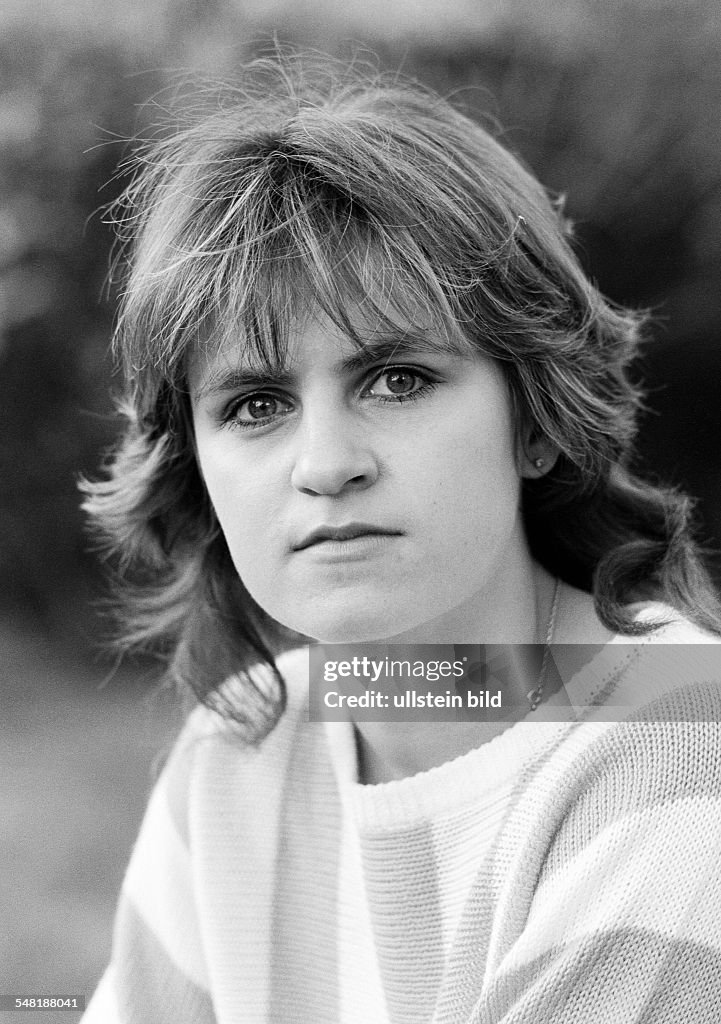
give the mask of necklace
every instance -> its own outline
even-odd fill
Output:
[[[535,711],[543,698],[547,665],[554,633],[560,593],[560,578],[556,578],[551,610],[549,617],[540,672],[536,687],[527,693],[531,713]]]

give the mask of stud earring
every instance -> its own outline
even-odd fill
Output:
[[[534,467],[538,470],[542,469],[545,464],[545,459],[542,457],[537,457],[533,462]]]

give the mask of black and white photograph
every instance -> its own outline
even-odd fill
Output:
[[[394,0],[339,4],[326,0],[60,0],[56,6],[8,0],[0,22],[0,1024],[713,1024],[721,1020],[721,17],[713,0]]]

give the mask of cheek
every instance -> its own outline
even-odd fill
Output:
[[[483,561],[484,554],[491,558],[495,549],[516,530],[520,505],[520,478],[517,468],[511,430],[500,429],[484,423],[478,425],[478,430],[460,432],[439,456],[435,468],[426,465],[426,485],[423,495],[431,524],[437,533],[446,557],[455,563],[471,557]]]
[[[210,500],[234,561],[250,556],[251,563],[255,560],[253,556],[260,556],[265,546],[263,541],[274,518],[272,506],[272,489],[256,467],[249,466],[234,453],[228,452],[216,445],[210,444],[201,437],[196,440],[198,465]]]
[[[259,485],[259,481],[241,476],[232,477],[222,474],[217,478],[206,481],[210,497],[234,560],[245,560],[254,565],[264,554],[273,524],[278,519],[269,490]]]
[[[277,583],[279,576],[278,560],[273,561],[273,553],[277,551],[277,543],[273,543],[273,525],[277,520],[277,516],[266,495],[229,483],[226,479],[218,482],[217,486],[208,488],[234,567],[247,591],[258,604],[274,618],[279,618],[277,604]]]
[[[428,488],[439,502],[453,494],[455,500],[468,509],[475,507],[491,513],[496,506],[505,508],[509,497],[519,495],[520,480],[515,453],[515,444],[511,425],[484,420],[456,432],[448,439],[433,461],[434,466],[425,463]]]

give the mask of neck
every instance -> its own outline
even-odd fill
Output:
[[[378,783],[407,777],[453,759],[486,742],[510,727],[514,719],[505,713],[495,721],[473,722],[439,722],[355,721],[361,782]],[[531,585],[515,588],[505,576],[507,600],[497,592],[488,595],[474,609],[464,609],[453,617],[445,616],[420,628],[393,638],[391,643],[453,643],[546,644],[556,581],[539,566],[532,563],[530,575]],[[527,693],[537,685],[538,679],[521,670],[506,675],[503,686],[503,703],[506,708],[519,707],[516,719],[524,717],[528,706]]]
[[[462,605],[453,608],[446,613],[402,633],[384,638],[387,643],[414,644],[518,644],[539,642],[539,630],[545,635],[548,599],[547,591],[552,590],[554,579],[543,568],[532,561],[529,554],[515,564],[499,567],[497,579],[485,591],[476,593]]]

